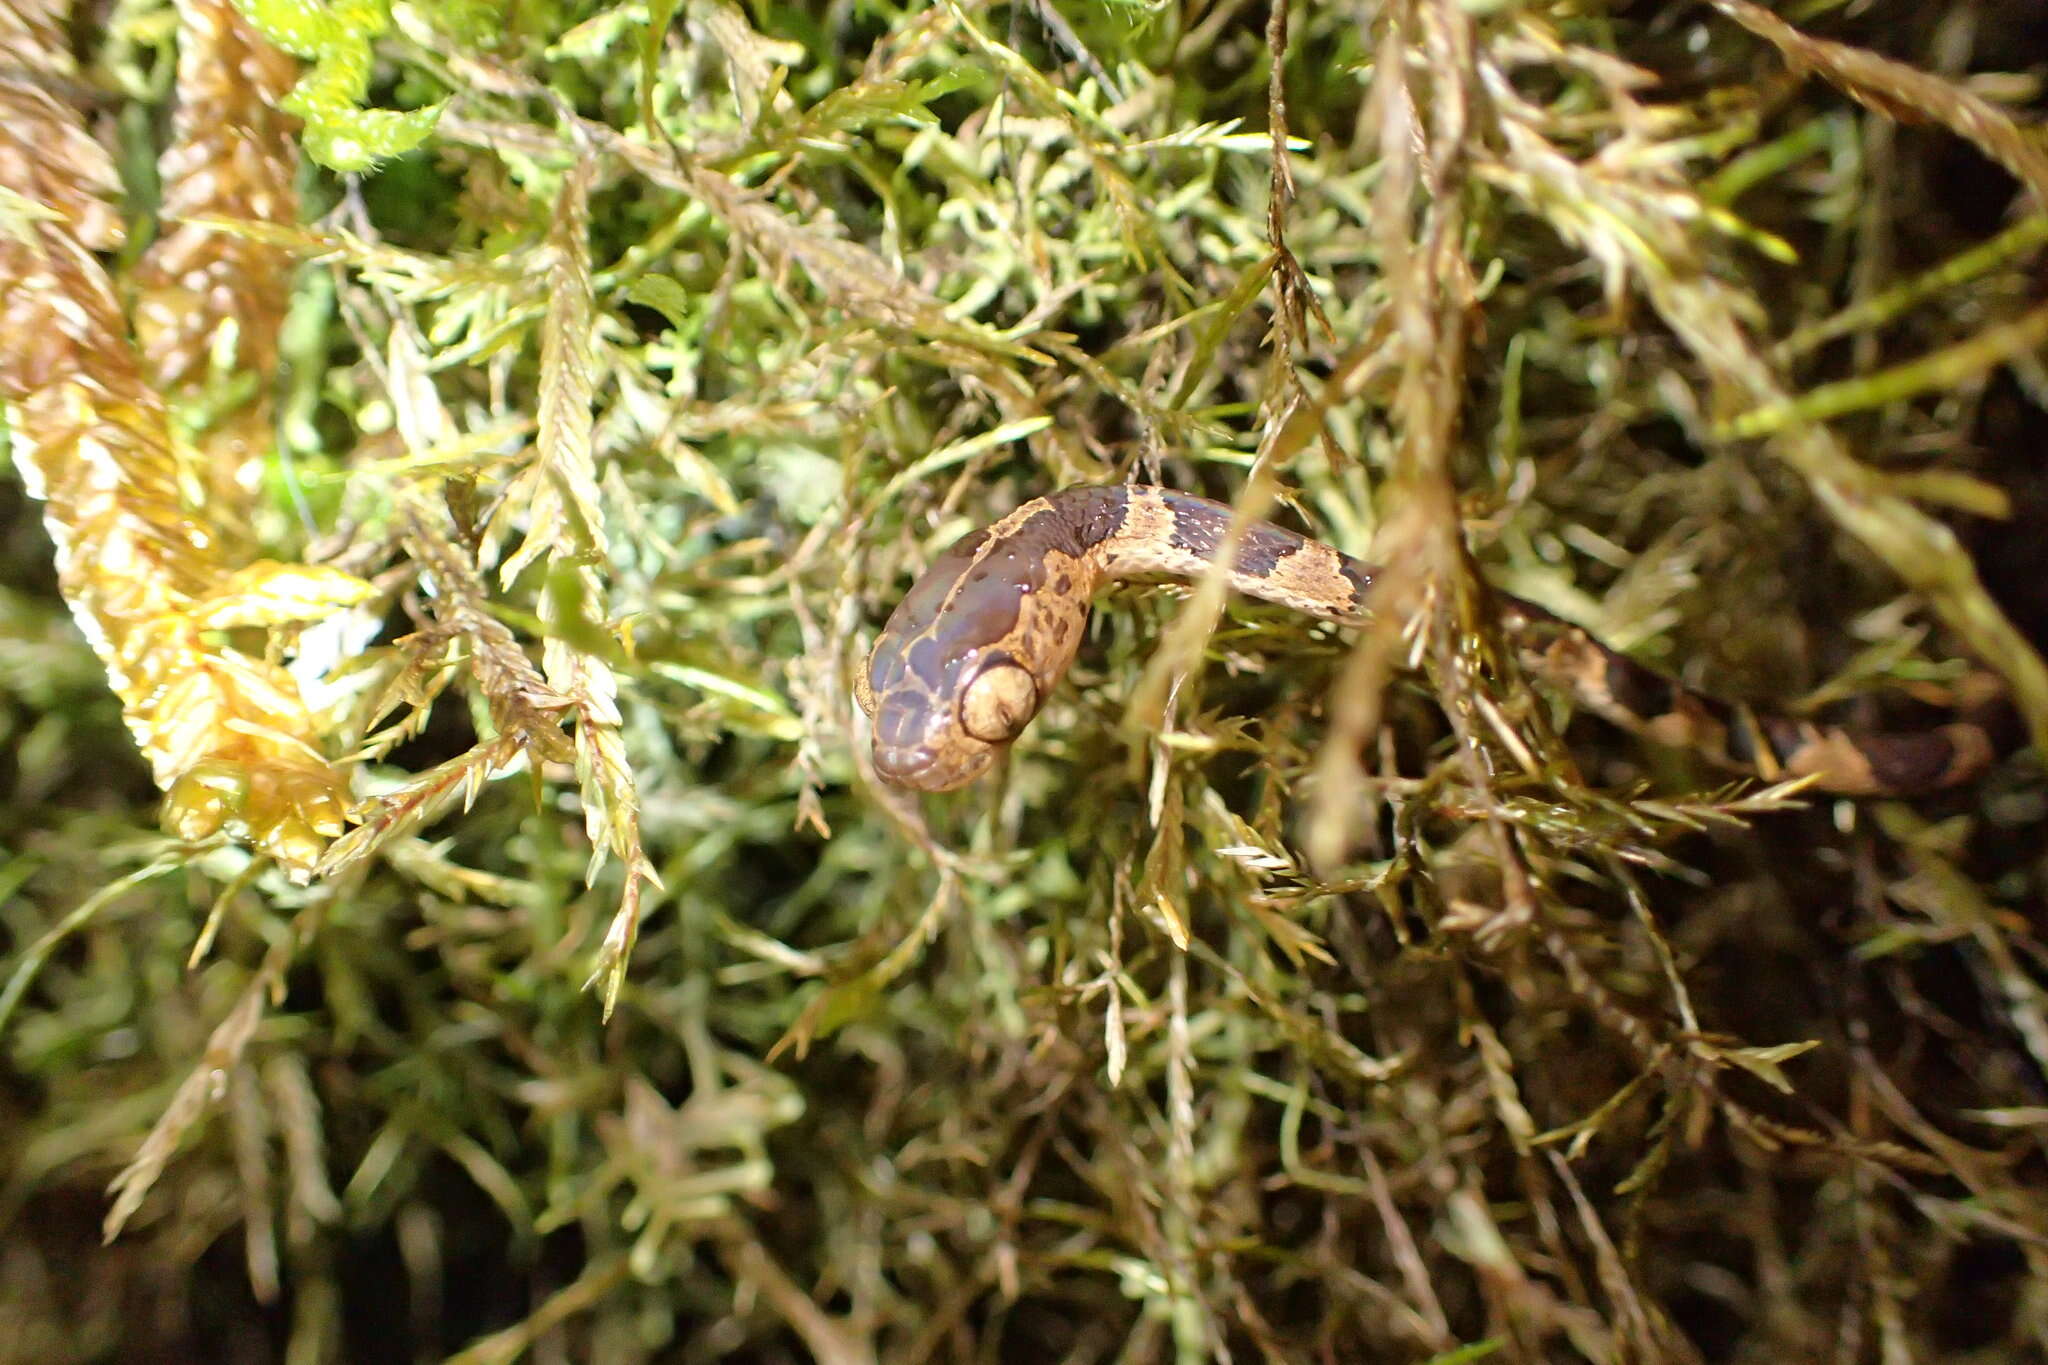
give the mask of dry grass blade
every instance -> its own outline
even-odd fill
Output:
[[[8,74],[9,81],[31,77],[55,82],[76,77],[76,65],[65,32],[71,9],[70,0],[15,0],[0,12],[0,48],[15,71]]]
[[[1702,269],[1697,250],[1669,208],[1686,193],[1675,186],[1638,187],[1612,178],[1603,168],[1574,161],[1548,142],[1539,126],[1542,116],[1509,89],[1504,72],[1495,70],[1491,87],[1502,99],[1509,156],[1492,174],[1622,276],[1633,276],[1668,327],[1682,340],[1719,390],[1765,411],[1794,412],[1796,402],[1752,332],[1753,308],[1744,296]],[[1882,474],[1857,461],[1833,433],[1809,420],[1781,431],[1769,448],[1802,475],[1823,507],[1913,589],[1923,594],[1964,641],[2009,682],[2037,746],[2048,753],[2048,666],[1987,593],[1968,554],[1949,527],[1892,490]]]
[[[171,1157],[202,1117],[226,1097],[230,1076],[245,1067],[245,1055],[290,966],[303,926],[295,925],[270,949],[258,971],[245,983],[234,1006],[211,1033],[199,1061],[179,1087],[129,1164],[118,1174],[107,1191],[114,1198],[101,1226],[104,1241],[112,1242],[138,1210],[162,1174]]]
[[[1812,70],[1882,115],[1912,121],[1935,120],[1977,146],[1985,155],[2006,168],[2027,187],[2038,211],[2048,211],[2048,148],[2038,128],[2023,128],[2008,112],[1953,82],[1861,48],[1809,37],[1751,0],[1708,0],[1712,6],[1777,47],[1795,68]]]
[[[308,877],[326,841],[340,832],[346,784],[321,753],[320,738],[293,679],[275,664],[206,640],[192,609],[234,566],[221,562],[222,545],[188,506],[162,400],[141,374],[113,288],[89,249],[111,245],[110,166],[74,115],[36,88],[0,85],[0,187],[59,215],[0,235],[0,335],[39,340],[0,351],[0,400],[11,403],[16,460],[45,504],[45,522],[58,549],[58,571],[74,613],[106,665],[131,729],[166,797],[165,818],[182,836],[196,840],[221,829],[247,837],[299,877]]]
[[[591,341],[594,307],[588,240],[591,162],[579,158],[563,178],[549,238],[546,280],[547,313],[542,323],[537,441],[534,456],[513,482],[493,522],[499,535],[512,522],[525,523],[525,539],[501,566],[499,577],[507,585],[539,557],[576,562],[600,561],[609,554],[592,455],[591,399],[595,378]]]
[[[584,615],[603,601],[605,583],[594,565],[608,561],[611,551],[593,456],[592,396],[596,377],[593,349],[594,301],[588,235],[592,162],[580,156],[562,180],[549,237],[548,312],[541,325],[541,387],[535,457],[513,482],[493,524],[501,531],[515,521],[526,524],[525,539],[503,565],[499,576],[506,584],[544,555],[551,566],[551,587],[542,604],[543,669],[549,687],[575,717],[575,761],[592,851],[589,874],[594,876],[608,856],[621,860],[624,881],[621,901],[598,955],[591,981],[602,984],[606,1015],[614,1008],[639,928],[643,888],[661,885],[641,846],[634,776],[619,735],[616,677],[602,650],[612,647],[609,624]]]
[[[207,217],[289,226],[297,224],[296,149],[290,135],[292,122],[275,107],[297,74],[292,59],[259,39],[229,0],[178,0],[178,105],[170,144],[161,159],[166,227],[137,264],[134,322],[145,365],[155,383],[168,389],[205,377],[209,364],[266,377],[274,371],[293,260],[277,247],[219,232],[196,220]]]

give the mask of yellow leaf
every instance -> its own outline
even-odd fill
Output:
[[[312,622],[369,599],[377,590],[369,582],[334,568],[263,560],[237,571],[219,588],[193,606],[193,619],[202,630]]]

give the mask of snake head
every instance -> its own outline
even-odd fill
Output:
[[[983,651],[939,662],[935,676],[928,681],[886,637],[876,650],[855,695],[873,721],[872,759],[878,775],[892,784],[932,792],[949,791],[968,784],[986,772],[1035,715],[1040,700],[1035,680],[1027,669],[1005,655]]]
[[[1052,535],[1061,524],[1038,504],[1029,504],[995,529],[971,534],[940,555],[893,612],[856,687],[856,697],[873,722],[873,763],[878,776],[892,784],[936,792],[962,787],[987,771],[1028,724],[1075,654],[1094,579],[1075,571],[1074,547]]]

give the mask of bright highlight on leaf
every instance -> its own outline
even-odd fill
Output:
[[[207,629],[254,626],[266,627],[317,621],[342,608],[360,604],[374,595],[375,587],[357,577],[328,567],[259,561],[232,573],[224,584],[195,605],[193,614],[198,624]]]
[[[432,131],[445,101],[407,112],[364,107],[374,63],[373,41],[390,27],[389,0],[233,0],[236,5],[265,38],[289,52],[314,63],[282,102],[283,109],[305,120],[305,144],[308,152],[324,165],[341,172],[370,172],[381,162],[417,148]]]

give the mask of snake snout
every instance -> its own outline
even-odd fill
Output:
[[[918,786],[918,776],[933,766],[936,756],[927,746],[906,747],[887,746],[877,743],[873,750],[873,762],[877,775],[892,784]]]
[[[927,694],[900,688],[879,694],[872,730],[872,757],[876,775],[889,784],[932,792],[948,791],[966,784],[988,767],[993,758],[986,744],[962,732],[949,709],[934,704]]]
[[[929,792],[949,791],[970,783],[990,767],[997,754],[992,747],[970,740],[963,746],[939,749],[929,745],[890,745],[878,740],[873,747],[872,756],[875,773],[883,780],[893,785]]]

